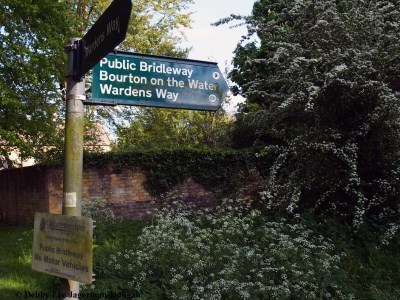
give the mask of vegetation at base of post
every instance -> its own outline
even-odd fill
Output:
[[[271,296],[274,291],[290,292],[302,286],[301,291],[305,291],[314,284],[320,285],[325,292],[329,285],[333,285],[348,299],[398,299],[399,299],[400,255],[397,247],[384,247],[377,245],[372,236],[363,244],[351,242],[351,235],[345,227],[332,226],[327,220],[325,230],[315,231],[315,225],[312,220],[298,225],[296,220],[284,220],[259,215],[257,206],[247,207],[245,211],[236,211],[233,200],[224,203],[224,208],[209,216],[201,214],[190,215],[180,208],[166,212],[159,219],[151,221],[98,221],[94,233],[94,271],[97,280],[91,285],[81,285],[81,292],[106,293],[110,292],[133,293],[141,296],[137,299],[151,299],[151,291],[156,295],[166,295],[164,299],[172,299],[174,294],[178,295],[177,299],[187,299],[188,294],[206,292],[204,281],[191,285],[189,290],[185,289],[189,282],[197,277],[206,279],[212,276],[216,282],[212,285],[210,280],[208,292],[221,290],[221,296],[215,299],[246,299],[246,281],[248,287],[257,282],[257,271],[266,272],[269,270],[257,269],[256,263],[276,259],[284,263],[276,264],[277,272],[273,277],[265,277],[265,284],[271,284],[270,280],[276,280],[276,285],[270,290]],[[0,225],[0,231],[3,242],[0,247],[0,295],[7,299],[17,299],[15,292],[32,291],[39,291],[51,293],[60,289],[56,277],[32,271],[30,267],[33,230],[26,226],[8,226]],[[314,277],[309,281],[302,280],[296,272],[296,268],[302,268],[300,272],[317,272],[317,277],[325,283],[315,283]],[[327,293],[321,295],[321,299],[335,299],[333,290],[329,289]],[[217,279],[226,281],[228,288],[218,285]],[[327,268],[324,274],[314,268],[318,266]],[[270,251],[261,253],[260,245],[267,247]],[[205,249],[215,249],[210,255],[204,255]],[[318,259],[326,262],[325,266],[317,265]],[[215,273],[204,273],[207,267]],[[288,269],[293,263],[295,267],[294,272]],[[286,272],[288,277],[275,277]],[[233,288],[240,289],[241,293],[232,292]],[[230,268],[235,268],[236,272],[229,272]],[[137,287],[139,283],[141,287],[139,295]],[[233,263],[240,258],[240,264]],[[237,283],[237,287],[233,287],[231,283]],[[307,257],[308,250],[312,255]],[[306,241],[301,239],[307,235]],[[313,299],[311,294],[307,299]]]
[[[371,234],[369,241],[349,242],[353,237],[346,226],[332,226],[329,219],[323,224],[317,224],[312,219],[306,220],[299,218],[289,220],[274,216],[267,216],[262,211],[262,204],[240,200],[225,200],[214,212],[194,211],[181,202],[183,195],[168,195],[174,202],[172,206],[166,206],[154,220],[146,222],[97,222],[94,257],[96,280],[92,286],[82,286],[82,291],[107,292],[122,292],[140,295],[139,299],[290,299],[397,299],[400,295],[400,286],[397,280],[400,269],[399,253],[396,248],[379,245]]]
[[[82,205],[81,212],[82,216],[90,218],[94,220],[95,221],[99,221],[114,220],[115,216],[113,211],[109,206],[106,200],[100,197],[92,197],[87,199],[85,198],[82,199]]]
[[[14,300],[25,298],[30,298],[28,293],[41,292],[50,295],[57,291],[58,280],[53,276],[33,271],[31,267],[33,234],[33,228],[28,226],[8,226],[0,225],[0,234],[1,238],[0,253],[0,298]]]

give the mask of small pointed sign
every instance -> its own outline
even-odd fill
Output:
[[[79,75],[83,76],[99,62],[104,57],[123,41],[126,36],[130,16],[132,8],[132,4],[131,0],[114,0],[106,10],[99,18],[82,39],[81,63]]]

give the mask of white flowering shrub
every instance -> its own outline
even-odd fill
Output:
[[[284,220],[277,222],[267,220],[257,209],[251,208],[249,203],[239,203],[235,201],[227,200],[212,213],[189,213],[181,207],[164,210],[158,220],[152,225],[146,228],[140,237],[136,248],[111,255],[110,264],[114,271],[126,280],[127,288],[140,294],[143,299],[346,299],[335,278],[339,274],[338,265],[342,256],[335,252],[334,246],[321,236],[316,235],[304,226],[299,224],[291,224]]]
[[[363,226],[378,229],[388,240],[395,235],[400,224],[400,112],[399,108],[400,88],[400,7],[399,1],[313,0],[255,1],[252,15],[245,19],[250,36],[257,34],[257,42],[247,41],[237,47],[231,78],[238,84],[254,112],[247,118],[257,130],[258,142],[268,146],[259,154],[260,159],[274,147],[280,147],[280,153],[272,166],[266,186],[265,198],[270,208],[288,213],[313,213],[317,216],[331,216],[339,219],[359,231]],[[239,18],[235,16],[223,22]]]
[[[83,216],[91,218],[97,221],[112,220],[116,219],[112,209],[109,206],[107,200],[104,199],[99,197],[93,197],[89,199],[83,199],[82,202],[82,214]]]

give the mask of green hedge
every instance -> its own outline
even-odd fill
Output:
[[[159,195],[170,190],[187,178],[191,177],[197,182],[220,197],[231,195],[236,192],[245,178],[249,175],[249,171],[254,168],[253,153],[249,151],[218,150],[182,149],[170,150],[158,150],[121,152],[113,151],[104,153],[92,152],[88,152],[84,153],[84,168],[93,167],[110,169],[117,173],[121,172],[125,169],[139,168],[146,174],[147,178],[145,185],[146,189],[153,195]],[[45,164],[62,166],[62,156],[60,153],[52,156]]]

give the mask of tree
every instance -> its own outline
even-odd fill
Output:
[[[34,1],[24,2],[13,0],[0,0],[1,8],[0,17],[0,156],[9,161],[11,151],[18,151],[22,157],[43,157],[45,150],[51,147],[62,148],[64,107],[61,92],[64,80],[66,56],[64,46],[71,36],[83,36],[112,1],[108,0],[96,1],[92,0]],[[185,56],[189,49],[178,47],[184,36],[178,33],[182,28],[190,25],[190,13],[185,11],[192,0],[138,0],[133,2],[133,11],[129,26],[127,40],[121,45],[121,49],[157,54]],[[113,121],[110,117],[115,116],[115,111],[101,107],[88,107],[86,111],[88,130],[101,118]],[[86,130],[87,134],[94,131]]]
[[[187,10],[193,0],[135,0],[133,3],[132,12],[125,41],[121,44],[120,48],[124,50],[153,54],[177,56],[186,56],[189,49],[179,47],[184,37],[181,28],[190,27],[190,14]],[[85,34],[110,4],[112,0],[64,0],[63,2],[68,6],[70,13],[76,20],[74,27],[75,34],[81,37]]]
[[[399,227],[400,199],[399,117],[400,41],[400,4],[396,1],[352,1],[330,0],[323,1],[303,0],[260,0],[255,3],[252,15],[245,19],[249,32],[249,39],[257,34],[256,40],[238,45],[231,76],[250,103],[259,106],[253,116],[257,135],[266,147],[261,154],[278,156],[271,169],[265,196],[270,207],[291,213],[311,212],[320,216],[333,216],[353,226],[357,229],[366,224],[375,226],[392,233]]]
[[[179,147],[192,147],[203,148],[207,147],[211,148],[227,146],[229,138],[226,134],[231,121],[223,112],[202,112],[183,110],[148,108],[140,108],[135,116],[128,126],[118,126],[116,132],[118,139],[116,148],[120,150],[133,149],[153,149],[160,148],[171,149]]]
[[[193,0],[138,0],[133,2],[133,6],[127,36],[124,42],[120,45],[120,49],[130,51],[159,55],[163,55],[179,57],[186,57],[190,49],[180,47],[184,38],[182,28],[190,27],[190,14],[187,10]],[[137,139],[131,140],[132,131],[128,134],[129,130],[121,130],[126,119],[130,119],[135,118],[142,121],[146,119],[150,111],[152,116],[156,118],[164,115],[168,115],[168,112],[159,112],[160,108],[148,108],[144,109],[121,106],[115,109],[110,107],[102,106],[86,107],[86,122],[85,133],[92,133],[92,135],[87,134],[85,139],[95,141],[97,137],[95,128],[99,122],[108,124],[112,131],[118,132],[118,136],[124,141],[117,144],[129,147],[129,141],[132,141],[132,146],[137,145]],[[107,7],[111,1],[107,0],[100,1],[86,0],[70,5],[74,9],[74,13],[78,14],[80,20],[79,24],[85,24],[78,29],[82,36]],[[177,122],[176,126],[179,127],[179,122],[183,122],[188,115],[184,113],[179,113],[180,119],[175,115]],[[155,120],[159,124],[163,124],[163,120]],[[87,92],[90,94],[90,87]],[[121,136],[126,133],[126,137]],[[157,137],[157,132],[153,134]],[[159,140],[163,137],[158,136]],[[133,123],[138,124],[134,120]]]
[[[206,147],[226,146],[228,138],[226,129],[230,121],[229,117],[219,112],[217,114],[184,110],[179,111],[161,108],[137,108],[121,107],[116,110],[105,107],[97,108],[98,116],[110,120],[114,123],[118,140],[116,146],[119,149],[133,148],[138,149],[144,149],[157,147],[168,148],[179,146]],[[190,27],[190,14],[186,10],[193,0],[173,0],[163,1],[157,0],[145,1],[141,0],[134,2],[133,12],[143,11],[142,15],[137,13],[132,15],[126,41],[121,45],[122,49],[159,55],[164,55],[185,58],[191,49],[178,47],[182,42],[182,37],[174,33],[185,27]],[[121,122],[113,116],[122,116],[126,119],[133,119],[127,127],[126,122]]]
[[[22,157],[30,157],[48,145],[61,145],[56,133],[57,125],[56,111],[60,104],[61,98],[57,92],[58,84],[63,76],[64,62],[63,58],[65,38],[70,32],[69,23],[70,19],[66,13],[67,9],[63,2],[55,1],[37,1],[23,2],[15,0],[0,0],[1,9],[0,16],[0,155],[8,160],[11,151],[18,150]]]

